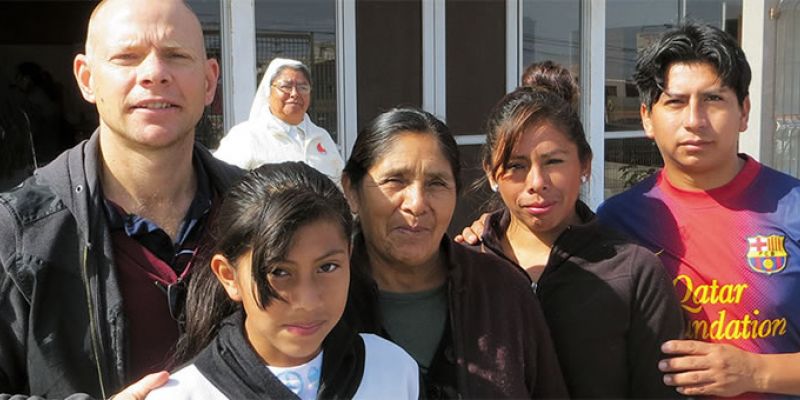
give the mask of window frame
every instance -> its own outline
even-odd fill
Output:
[[[591,208],[596,208],[604,199],[605,140],[644,137],[644,130],[618,131],[606,131],[604,123],[604,107],[591,107],[592,104],[605,104],[605,82],[606,0],[581,0],[581,76],[586,77],[582,83],[581,107],[586,134],[594,153],[591,179],[584,192],[584,197]],[[221,0],[222,68],[224,122],[226,131],[238,122],[246,120],[257,85],[255,81],[255,33],[254,0]],[[778,0],[768,0],[761,4],[745,1],[742,7],[757,7],[758,14],[743,8],[742,29],[742,46],[753,60],[754,70],[763,70],[755,74],[750,88],[752,108],[750,129],[741,136],[740,149],[769,163],[769,140],[771,134],[763,129],[771,104],[762,100],[766,96],[755,96],[770,86],[770,71],[762,66],[774,57],[774,49],[767,46],[771,20],[764,17]],[[357,80],[355,24],[355,0],[334,0],[336,4],[336,49],[338,144],[344,158],[348,157],[357,136]],[[423,108],[446,121],[446,72],[445,1],[424,1],[422,10],[423,44]],[[522,0],[506,0],[506,90],[511,91],[518,85],[522,59]],[[485,143],[485,132],[465,132],[455,137],[458,145],[476,145]]]

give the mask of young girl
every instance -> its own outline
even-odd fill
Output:
[[[346,200],[335,184],[321,173],[304,164],[303,163],[267,164],[253,171],[229,192],[217,213],[211,229],[213,245],[202,259],[206,261],[191,279],[187,300],[186,335],[179,344],[178,361],[187,363],[171,376],[170,382],[147,397],[153,399],[328,398],[418,398],[419,375],[415,362],[399,347],[374,335],[358,335],[340,320],[345,308],[350,280],[350,242],[352,219]]]

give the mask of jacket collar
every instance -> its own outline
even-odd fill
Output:
[[[34,172],[43,178],[75,217],[82,234],[82,238],[85,243],[89,244],[97,240],[98,230],[97,224],[102,220],[103,197],[99,183],[100,168],[99,127],[89,139],[64,152],[49,164]],[[235,180],[242,176],[244,172],[240,169],[215,159],[207,149],[195,141],[194,149],[195,155],[204,167],[210,183],[212,190],[218,193],[224,193]]]
[[[351,256],[351,265],[356,266],[358,275],[364,275],[374,284],[372,277],[371,265],[369,259],[366,247],[365,239],[362,232],[359,232],[354,235],[353,244],[353,250]],[[440,256],[444,263],[449,275],[451,276],[456,268],[452,260],[453,255],[456,250],[453,249],[454,246],[462,246],[454,242],[445,232],[442,238],[439,246]],[[377,290],[377,285],[374,289]]]
[[[353,238],[353,250],[351,256],[351,283],[344,319],[357,328],[359,332],[366,332],[389,337],[382,325],[383,318],[377,301],[379,290],[378,286],[372,275],[372,269],[367,252],[365,240],[362,232],[357,232]],[[462,287],[460,283],[463,278],[460,269],[456,268],[457,262],[453,262],[453,256],[460,254],[453,246],[462,246],[455,243],[445,234],[440,243],[440,249],[448,274],[446,284],[450,285],[450,290],[458,290]]]
[[[99,187],[99,127],[92,135],[89,140],[83,142],[59,155],[54,161],[34,172],[48,183],[48,185],[75,217],[82,240],[88,246],[95,238],[90,236],[99,220],[102,207],[102,196]]]
[[[559,264],[593,243],[600,229],[599,222],[594,213],[583,201],[578,200],[575,207],[578,216],[581,222],[577,224],[569,225],[565,231],[561,233],[554,243],[548,265]],[[496,255],[513,263],[502,251],[501,241],[511,221],[510,212],[505,208],[494,212],[487,219],[486,227],[481,238],[483,245]]]
[[[199,354],[194,363],[204,376],[229,398],[298,398],[274,376],[251,346],[244,333],[244,319],[242,311],[238,311],[224,320],[214,341]],[[343,399],[352,398],[360,385],[364,369],[365,352],[363,339],[340,321],[323,341],[323,356],[321,380],[318,395],[319,399]]]

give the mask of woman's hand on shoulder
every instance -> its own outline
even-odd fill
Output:
[[[462,231],[462,233],[458,235],[454,238],[455,242],[459,243],[463,243],[471,245],[476,245],[480,243],[481,239],[480,239],[484,231],[485,227],[485,223],[488,218],[490,214],[488,213],[484,213],[468,227],[465,227]]]

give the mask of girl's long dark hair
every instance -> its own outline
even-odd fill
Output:
[[[240,309],[241,305],[231,300],[210,268],[210,259],[217,254],[224,256],[234,266],[241,256],[252,249],[252,280],[254,284],[254,297],[261,308],[265,308],[274,300],[283,301],[268,282],[268,275],[276,262],[284,259],[291,245],[294,234],[300,227],[312,222],[327,219],[341,224],[344,237],[350,240],[353,224],[349,207],[341,191],[328,177],[309,166],[298,161],[279,164],[266,164],[252,171],[230,190],[225,197],[211,224],[208,242],[199,255],[190,279],[186,302],[185,334],[179,341],[174,364],[179,365],[190,360],[211,342],[218,332],[220,324],[225,318]]]

